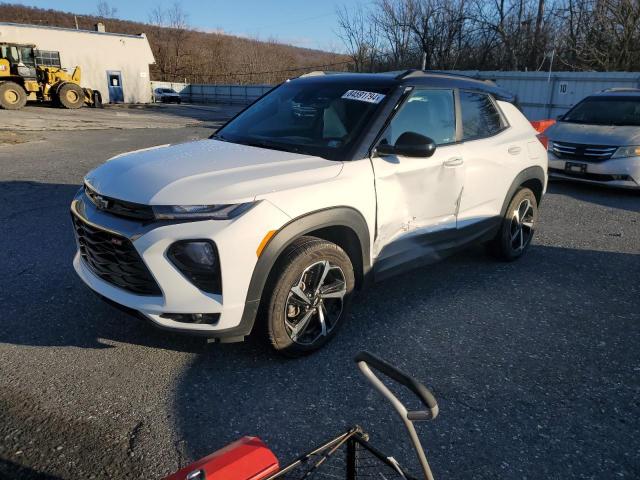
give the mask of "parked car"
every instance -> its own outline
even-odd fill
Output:
[[[180,94],[173,89],[169,88],[156,88],[154,91],[154,102],[170,103],[174,103],[181,104],[181,99]]]
[[[274,348],[288,355],[301,355],[319,348],[334,335],[345,318],[353,292],[379,280],[440,259],[471,244],[485,241],[496,257],[514,261],[527,251],[536,227],[538,206],[546,187],[547,155],[529,122],[511,102],[512,96],[492,85],[459,76],[409,71],[399,74],[332,74],[307,76],[285,82],[241,112],[208,140],[151,148],[117,156],[89,173],[70,206],[78,245],[74,266],[82,280],[105,299],[139,314],[165,329],[205,335],[226,342],[243,340],[253,330],[257,317],[264,321]]]
[[[586,97],[558,119],[556,123],[545,130],[544,134],[548,139],[549,163],[549,174],[553,177],[626,188],[640,189],[640,90],[632,89],[610,89]]]

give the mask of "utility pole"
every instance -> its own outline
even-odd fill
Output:
[[[422,54],[421,70],[423,70],[423,72],[426,68],[426,63],[427,55],[425,51],[423,51]]]
[[[76,26],[76,30],[79,30],[79,27],[77,17],[78,16],[74,15],[75,25]]]

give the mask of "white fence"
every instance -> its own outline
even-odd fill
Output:
[[[183,101],[194,103],[215,103],[236,104],[245,105],[251,103],[268,91],[274,86],[270,85],[224,85],[202,84],[194,84],[163,82],[151,81],[151,87],[154,92],[156,88],[171,88],[180,94]]]
[[[450,72],[465,75],[475,78],[494,81],[501,87],[516,95],[518,103],[529,120],[538,120],[552,118],[564,113],[573,105],[588,95],[609,88],[617,87],[634,88],[640,88],[640,72],[551,72],[512,72],[490,71],[454,71]]]
[[[538,72],[465,71],[451,71],[451,73],[466,75],[475,78],[494,81],[500,86],[516,95],[519,104],[527,117],[531,120],[553,118],[565,112],[573,105],[589,94],[608,88],[617,87],[640,88],[640,72],[558,72],[554,73]],[[173,88],[180,93],[184,101],[196,103],[218,103],[249,104],[271,89],[272,85],[218,85],[151,82],[152,88],[165,87]]]

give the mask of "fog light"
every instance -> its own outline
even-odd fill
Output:
[[[211,243],[204,241],[198,241],[196,242],[192,242],[184,243],[182,251],[189,261],[198,264],[206,266],[213,266],[216,261],[216,257],[213,245]]]
[[[176,242],[170,246],[167,252],[167,256],[183,275],[197,287],[206,292],[220,294],[222,293],[221,284],[221,277],[217,250],[214,243],[208,240],[185,240]]]
[[[219,313],[196,313],[192,314],[163,314],[159,317],[183,323],[202,324],[207,324],[214,325],[218,322],[220,315]]]

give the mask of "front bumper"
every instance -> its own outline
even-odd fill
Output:
[[[106,281],[96,275],[77,252],[73,262],[74,268],[81,279],[94,291],[112,302],[136,311],[159,327],[173,331],[203,335],[215,338],[235,338],[240,339],[249,333],[253,325],[253,316],[248,324],[244,313],[247,306],[253,302],[247,295],[250,281],[257,261],[256,251],[267,232],[278,229],[290,219],[285,214],[267,201],[262,201],[241,217],[228,221],[210,220],[172,223],[160,222],[146,225],[133,220],[113,216],[99,210],[87,198],[83,192],[79,192],[72,204],[72,214],[91,225],[129,238],[163,293],[157,296],[135,294]],[[222,295],[217,295],[201,291],[180,272],[166,256],[167,249],[177,240],[208,239],[215,243],[218,251],[222,281]],[[194,323],[172,320],[165,315],[196,313],[219,314],[215,323]],[[250,305],[250,309],[255,309],[257,305]]]
[[[623,188],[640,189],[640,157],[635,157],[612,159],[600,162],[595,162],[576,160],[567,160],[556,157],[553,153],[548,152],[549,168],[548,172],[550,177],[577,181],[594,184],[605,185]],[[565,167],[567,162],[574,163],[581,163],[586,164],[587,169],[586,173],[571,172],[566,171]]]

